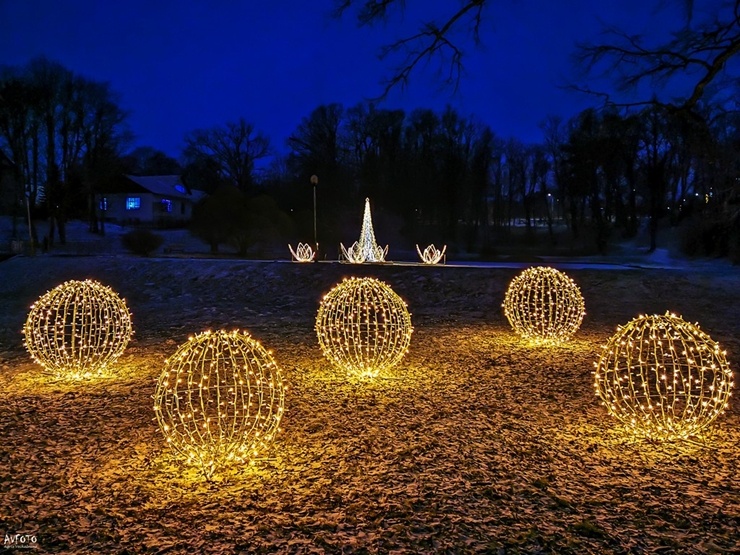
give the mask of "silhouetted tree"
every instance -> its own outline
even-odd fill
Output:
[[[223,126],[194,130],[186,135],[185,140],[184,158],[187,166],[214,168],[221,182],[231,185],[248,194],[254,194],[256,190],[255,161],[270,155],[270,143],[268,137],[254,129],[253,124],[247,122],[243,117],[237,121],[228,123]]]
[[[286,214],[280,210],[275,200],[265,194],[249,197],[235,187],[228,185],[220,188],[213,194],[205,198],[195,207],[190,229],[193,234],[208,243],[212,253],[218,253],[220,245],[227,243],[233,246],[240,256],[245,256],[249,249],[257,245],[268,246],[276,240],[286,235],[290,229],[290,221]]]
[[[123,171],[127,174],[141,176],[166,175],[181,175],[183,170],[179,162],[162,151],[150,146],[142,146],[135,149],[122,157]]]
[[[576,58],[590,71],[603,73],[617,79],[617,84],[621,90],[628,89],[633,90],[644,82],[650,82],[653,96],[630,105],[660,105],[669,112],[682,111],[693,113],[711,92],[735,87],[733,73],[727,70],[729,62],[740,55],[740,2],[736,0],[713,0],[706,9],[694,10],[694,1],[681,2],[687,9],[687,16],[679,28],[672,31],[668,40],[659,42],[650,39],[650,35],[635,35],[610,27],[607,34],[613,41],[597,44],[580,43]],[[687,96],[676,98],[675,90],[670,86],[678,83],[690,85]],[[657,87],[670,92],[670,100],[655,94]],[[610,103],[614,100],[606,93],[596,93],[603,95]],[[734,101],[734,95],[725,100]]]
[[[43,58],[37,58],[22,67],[4,69],[0,81],[0,146],[15,165],[19,182],[23,183],[30,210],[43,201],[49,219],[48,243],[53,245],[57,232],[62,243],[66,240],[65,224],[70,215],[85,217],[94,203],[94,189],[101,180],[102,158],[117,158],[122,144],[126,138],[124,123],[126,115],[118,106],[116,97],[107,84],[93,81],[75,74],[61,65]]]
[[[39,122],[34,116],[33,107],[31,103],[31,85],[18,68],[4,68],[0,77],[0,146],[12,172],[12,179],[3,182],[14,184],[13,199],[13,237],[18,237],[18,222],[21,216],[27,215],[30,221],[30,211],[35,207],[39,193]],[[29,220],[32,243],[38,242],[35,228]],[[19,209],[23,206],[23,212]]]
[[[185,164],[182,173],[182,179],[184,184],[191,189],[201,190],[209,194],[214,193],[218,188],[228,184],[227,180],[222,176],[218,162],[214,159],[209,157],[200,157]]]
[[[313,110],[309,116],[305,117],[287,140],[287,144],[290,149],[286,163],[291,174],[295,176],[294,193],[295,198],[311,198],[310,176],[316,175],[320,178],[317,188],[318,230],[319,237],[325,245],[337,245],[341,237],[340,220],[344,208],[348,207],[355,196],[356,184],[351,177],[343,127],[345,123],[343,107],[339,104],[321,105]]]
[[[443,83],[456,88],[463,73],[464,50],[453,37],[462,33],[471,38],[478,45],[479,33],[484,13],[490,2],[486,0],[464,0],[450,7],[440,19],[428,18],[419,23],[418,29],[396,39],[381,50],[381,57],[386,59],[391,58],[395,66],[384,84],[383,97],[395,86],[405,86],[414,71],[420,65],[425,65],[431,61],[438,61],[442,67]],[[336,0],[336,14],[340,16],[348,12],[352,14],[360,25],[372,25],[385,22],[390,17],[402,17],[405,11],[406,4],[405,0]]]
[[[488,211],[488,193],[491,186],[496,144],[496,138],[490,128],[486,126],[477,126],[471,150],[469,165],[469,184],[466,190],[464,205],[467,225],[466,251],[473,252],[481,241],[486,249],[490,248],[489,222]]]
[[[403,128],[405,115],[402,110],[386,110],[376,108],[374,104],[361,103],[347,110],[345,132],[350,167],[358,186],[359,196],[371,196],[380,204],[387,204],[392,198],[395,204],[399,199],[397,188],[403,186],[400,174],[403,158],[402,148]],[[399,213],[406,213],[407,206],[397,205],[395,207]]]

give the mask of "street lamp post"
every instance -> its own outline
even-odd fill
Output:
[[[319,246],[317,236],[317,219],[316,196],[316,189],[318,182],[318,176],[313,174],[310,178],[310,181],[313,187],[313,218],[314,238],[316,256],[315,254],[315,260],[319,261],[318,249],[319,251]]]

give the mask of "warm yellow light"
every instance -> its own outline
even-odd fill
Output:
[[[359,264],[367,262],[384,262],[388,252],[388,246],[382,248],[376,243],[372,221],[369,199],[366,198],[362,225],[360,239],[354,243],[347,249],[340,242],[340,247],[343,258],[350,263]]]
[[[324,298],[319,307],[315,327],[321,349],[328,360],[337,367],[356,377],[374,377],[381,371],[396,365],[408,351],[412,332],[411,317],[406,304],[386,283],[373,278],[349,278],[334,287]]]
[[[314,261],[315,256],[315,252],[309,244],[299,242],[295,251],[290,244],[288,245],[294,262],[298,262],[305,263]]]
[[[273,441],[283,415],[285,388],[280,370],[269,352],[246,332],[208,331],[192,337],[169,359],[159,379],[154,397],[154,409],[160,427],[168,444],[188,463],[198,466],[208,478],[226,466],[249,461],[267,449]]]
[[[110,288],[92,280],[79,281],[71,280],[58,286],[41,297],[32,305],[24,326],[25,345],[34,360],[48,372],[60,378],[82,379],[97,375],[104,375],[109,367],[124,351],[133,333],[130,313],[125,302]]]
[[[568,340],[579,328],[585,314],[585,305],[580,290],[574,281],[564,273],[549,267],[533,267],[527,269],[512,280],[507,290],[503,304],[505,314],[515,332],[524,337],[549,343],[559,343]]]
[[[684,438],[698,434],[727,409],[733,385],[733,376],[725,357],[726,353],[697,325],[689,323],[673,314],[640,316],[619,329],[609,340],[600,359],[595,365],[595,389],[610,414],[614,415],[636,434],[655,439],[667,439]]]
[[[423,263],[432,265],[436,264],[440,262],[444,256],[446,249],[446,245],[444,245],[442,251],[439,250],[432,244],[426,247],[423,252],[422,252],[417,243],[416,248],[418,253]]]

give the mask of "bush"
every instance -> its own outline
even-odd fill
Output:
[[[224,186],[198,203],[194,209],[190,230],[192,234],[209,244],[212,253],[218,252],[219,245],[226,243],[234,247],[240,256],[246,256],[248,250],[253,247],[264,247],[284,236],[290,227],[290,218],[279,209],[274,199],[266,195],[249,197],[234,187]]]
[[[687,225],[683,230],[681,242],[681,249],[686,256],[726,257],[730,252],[730,242],[731,230],[727,223],[721,220],[712,220],[708,219],[695,220],[693,219],[687,221]]]
[[[124,234],[122,237],[123,246],[131,253],[143,256],[148,256],[163,244],[163,237],[145,229],[137,229]]]

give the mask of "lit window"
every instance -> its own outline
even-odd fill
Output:
[[[105,197],[104,197],[100,200],[99,205],[99,209],[102,211],[107,211],[108,207],[108,199]]]
[[[139,197],[127,197],[126,202],[126,210],[136,210],[140,209],[141,203],[141,198]]]
[[[162,212],[171,213],[172,211],[172,201],[169,199],[162,199],[161,202],[161,210]]]

